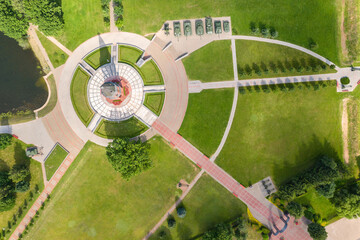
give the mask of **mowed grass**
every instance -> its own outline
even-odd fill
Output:
[[[49,40],[41,33],[37,31],[36,32],[36,33],[42,45],[45,49],[50,59],[50,60],[55,68],[60,66],[64,64],[66,61],[68,57],[68,55],[59,48],[53,43]]]
[[[103,20],[103,15],[100,0],[79,0],[75,1],[71,0],[62,0],[62,8],[64,15],[64,20],[65,24],[64,29],[64,33],[57,39],[68,48],[73,51],[80,44],[90,38],[100,33],[108,32],[110,30],[106,26]]]
[[[58,143],[47,158],[45,162],[45,167],[47,180],[50,180],[53,175],[61,164],[68,154],[68,152],[62,148]]]
[[[232,106],[234,90],[232,89],[218,89],[214,90],[204,90],[200,93],[192,94],[189,95],[189,100],[185,118],[178,133],[191,143],[202,152],[209,157],[214,153],[220,143],[229,119],[230,113]]]
[[[155,62],[152,59],[142,65],[140,69],[144,77],[143,82],[144,80],[144,85],[163,85],[164,83],[163,78],[161,72]]]
[[[144,105],[152,111],[157,115],[159,116],[161,112],[163,105],[165,97],[165,93],[163,92],[159,92],[161,93],[146,93],[144,103]]]
[[[263,78],[292,76],[331,73],[336,72],[336,70],[332,70],[328,65],[312,56],[292,48],[275,44],[245,40],[236,40],[236,49],[239,79]],[[247,74],[248,69],[252,69],[252,75]],[[256,69],[260,69],[260,74],[256,74]],[[321,65],[327,66],[322,70]],[[314,70],[315,66],[319,68],[317,71]]]
[[[88,126],[94,114],[94,113],[89,105],[87,97],[87,85],[90,78],[90,76],[83,70],[79,67],[78,67],[75,72],[71,83],[71,97],[72,103],[77,114],[80,119],[83,123],[84,125]]]
[[[205,173],[199,180],[183,201],[182,204],[185,208],[187,212],[185,218],[182,219],[178,217],[176,211],[172,214],[177,222],[176,228],[169,230],[173,239],[193,239],[197,236],[216,226],[218,224],[224,222],[228,222],[247,213],[246,212],[246,205],[234,196],[226,189]],[[151,240],[159,239],[159,231],[154,234]],[[169,227],[168,226],[166,221],[159,230],[162,230]]]
[[[335,87],[321,88],[317,91],[307,89],[303,87],[301,90],[297,89],[289,92],[278,91],[269,93],[257,92],[247,93],[239,95],[235,117],[231,130],[225,145],[216,162],[221,167],[242,184],[247,186],[258,181],[267,176],[271,176],[277,185],[282,184],[295,175],[311,166],[314,162],[314,158],[320,154],[326,154],[330,156],[342,158],[341,111],[341,102],[343,95],[337,93]]]
[[[118,173],[114,170],[106,159],[105,148],[88,142],[82,150],[53,192],[51,200],[25,239],[50,239],[54,240],[73,239],[142,239],[147,233],[158,221],[175,200],[176,185],[181,178],[189,182],[199,171],[191,162],[178,152],[174,150],[158,136],[148,141],[151,145],[150,155],[155,167],[127,181],[123,180]]]
[[[51,95],[49,101],[45,107],[41,110],[38,112],[38,116],[41,117],[45,116],[46,115],[51,112],[56,105],[57,101],[57,91],[56,84],[55,80],[54,75],[50,75],[47,79],[48,82],[50,86]]]
[[[128,62],[132,64],[136,64],[137,60],[138,60],[142,53],[143,52],[139,49],[135,47],[124,45],[118,45],[118,57],[120,62]]]
[[[200,80],[203,82],[209,82],[231,80],[235,79],[234,78],[232,58],[231,44],[230,40],[224,40],[220,41],[215,41],[203,47],[192,53],[187,57],[183,61],[186,72],[189,80]]]
[[[84,59],[92,68],[96,69],[103,65],[111,62],[111,46],[107,46],[96,50],[89,55]]]
[[[95,132],[95,134],[101,137],[112,139],[118,137],[126,137],[131,138],[139,135],[147,130],[149,128],[137,118],[133,117],[124,121],[116,122],[106,120],[102,120],[97,128]]]
[[[195,1],[191,0],[187,0],[181,1],[181,5],[177,0],[124,0],[124,30],[130,32],[135,32],[141,34],[145,34],[159,31],[166,20],[171,20],[191,18],[198,18],[206,16],[220,17],[221,16],[230,16],[234,34],[251,35],[250,26],[250,22],[261,23],[274,27],[278,31],[279,35],[278,39],[285,40],[308,48],[310,38],[317,42],[319,47],[315,51],[333,61],[338,62],[338,43],[339,35],[338,31],[339,27],[337,18],[340,13],[340,1],[334,0],[313,1],[311,0],[295,1],[283,0],[270,0],[266,1],[260,0],[227,0],[217,1],[199,0]]]
[[[31,176],[30,183],[30,190],[34,190],[36,183],[39,187],[41,192],[43,188],[43,182],[41,164],[33,159],[28,158],[25,154],[25,152],[27,145],[18,139],[12,138],[12,144],[5,149],[0,150],[0,171],[10,171],[12,167],[16,164],[17,165],[24,164],[29,166]],[[23,204],[25,199],[29,197],[29,191],[22,193],[16,193],[16,201],[15,205],[11,210],[4,212],[0,212],[0,229],[4,228],[8,226],[8,221],[13,221],[13,215],[17,213],[19,208]]]

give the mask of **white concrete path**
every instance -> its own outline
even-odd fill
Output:
[[[149,127],[155,122],[158,117],[157,115],[153,113],[153,112],[143,105],[141,105],[141,106],[137,112],[136,111],[135,116]]]
[[[54,37],[50,36],[46,36],[48,39],[58,47],[68,55],[70,56],[72,53],[72,51],[71,51],[62,44],[57,40]]]
[[[165,85],[151,85],[147,86],[144,86],[144,92],[161,92],[165,91]]]

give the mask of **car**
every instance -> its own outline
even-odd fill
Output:
[[[181,36],[181,31],[180,22],[175,22],[173,23],[174,31],[174,36],[178,37]]]
[[[215,28],[215,33],[217,34],[221,34],[222,32],[221,21],[216,21],[214,22]]]
[[[191,22],[188,20],[187,20],[183,22],[184,34],[186,36],[190,36],[192,35]]]
[[[207,34],[211,34],[213,33],[212,18],[210,17],[206,17],[205,20],[206,32]]]
[[[223,21],[223,26],[224,32],[229,32],[230,30],[229,21]]]
[[[204,30],[203,21],[201,20],[196,20],[195,22],[195,26],[196,34],[200,36],[204,34]]]

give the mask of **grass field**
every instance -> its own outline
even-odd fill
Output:
[[[159,116],[161,112],[163,105],[165,97],[165,93],[164,92],[161,92],[157,93],[146,93],[144,103],[145,106],[155,113],[155,114]]]
[[[80,119],[84,124],[84,125],[88,126],[94,114],[94,113],[89,105],[87,98],[87,85],[90,78],[90,76],[83,70],[79,67],[76,70],[71,83],[71,91],[70,89],[72,103],[77,114]]]
[[[111,62],[111,46],[107,46],[96,50],[89,55],[84,59],[92,68],[96,69],[103,65]]]
[[[140,0],[136,1],[130,0],[124,0],[124,31],[134,32],[142,34],[156,32],[162,28],[162,24],[167,20],[183,19],[190,18],[198,18],[210,15],[214,17],[225,16],[231,16],[232,27],[234,27],[233,34],[250,35],[250,23],[253,22],[257,24],[262,23],[275,28],[279,34],[279,39],[308,47],[310,38],[317,42],[319,47],[315,51],[337,63],[338,43],[339,35],[338,31],[339,27],[337,18],[340,12],[340,1],[336,0],[328,0],[320,1],[305,0],[296,2],[287,0],[255,0],[251,1],[245,0],[227,0],[219,1],[197,0],[199,1],[185,0],[180,3],[176,0]]]
[[[119,61],[128,62],[134,64],[136,64],[137,60],[138,60],[142,53],[142,51],[137,48],[125,45],[118,45],[118,55]]]
[[[163,78],[161,72],[154,61],[151,59],[142,66],[141,67],[141,72],[143,73],[144,77],[143,82],[144,80],[144,85],[163,85],[164,83]]]
[[[101,1],[97,0],[80,0],[76,1],[70,0],[62,0],[62,9],[64,13],[64,22],[65,20],[64,33],[58,37],[58,40],[71,50],[73,50],[79,45],[83,42],[92,37],[100,33],[108,32],[110,30],[106,26],[103,20],[103,15],[101,5]]]
[[[56,105],[57,101],[57,92],[56,83],[53,75],[50,75],[47,79],[50,86],[51,94],[50,99],[46,106],[41,110],[38,113],[38,117],[42,117],[46,115],[51,112]]]
[[[175,200],[176,185],[181,178],[189,182],[199,170],[185,157],[167,145],[161,138],[156,137],[148,141],[151,145],[150,156],[154,163],[154,167],[127,182],[112,168],[105,155],[105,148],[99,146],[89,142],[85,146],[54,190],[51,200],[25,239],[50,239],[54,240],[71,239],[142,239],[146,234],[157,222]]]
[[[57,144],[50,154],[47,158],[45,162],[45,167],[47,180],[49,181],[58,168],[61,164],[68,154],[68,152],[64,150],[61,146]]]
[[[230,40],[225,40],[221,41],[215,41],[203,47],[192,53],[187,57],[183,61],[186,72],[189,80],[200,80],[203,82],[209,82],[230,80],[234,80],[232,57],[231,44]]]
[[[43,183],[42,172],[40,163],[30,158],[26,157],[25,152],[27,145],[21,141],[14,138],[12,138],[12,144],[4,150],[0,150],[0,171],[9,171],[14,165],[23,164],[29,166],[31,176],[30,183],[30,190],[33,190],[36,184],[39,186],[40,190],[44,189],[43,188]],[[17,213],[19,208],[23,204],[24,200],[29,196],[29,191],[22,193],[17,193],[15,206],[11,210],[4,212],[0,212],[0,227],[1,229],[8,226],[8,221],[12,221],[13,215]]]
[[[139,135],[147,130],[149,128],[137,118],[133,117],[129,119],[124,121],[118,122],[114,122],[106,120],[102,120],[94,133],[99,136],[102,137],[112,139],[118,137],[127,137],[131,138]]]
[[[288,92],[277,91],[268,93],[256,92],[241,94],[239,96],[236,113],[228,139],[216,162],[221,167],[241,183],[247,186],[260,180],[270,175],[278,185],[283,183],[296,174],[311,166],[316,156],[320,154],[325,154],[338,157],[342,156],[341,111],[341,101],[344,95],[338,94],[335,87],[325,87],[316,91],[303,88]]]
[[[223,222],[227,222],[241,216],[246,213],[246,206],[240,200],[235,197],[227,190],[209,176],[205,174],[199,180],[181,204],[186,208],[186,216],[182,219],[177,216],[176,212],[172,213],[177,223],[176,228],[166,231],[171,233],[172,239],[193,239],[197,236],[214,227],[218,224]],[[149,239],[153,240],[158,239],[158,232]],[[160,229],[161,230],[168,228],[166,221]]]
[[[278,77],[306,75],[336,72],[336,70],[330,69],[328,65],[309,55],[303,52],[287,47],[275,44],[243,40],[237,40],[236,45],[237,61],[238,67],[239,79]],[[326,69],[321,69],[321,65],[326,66]],[[252,70],[251,75],[247,74]],[[314,70],[317,66],[318,70]],[[259,74],[256,74],[258,70]]]
[[[200,93],[192,94],[189,95],[189,101],[188,106],[184,120],[178,133],[183,136],[187,140],[209,157],[214,153],[218,146],[224,133],[225,129],[227,125],[232,105],[234,90],[232,89],[218,89],[214,90],[204,90]]]
[[[54,67],[56,68],[64,64],[66,61],[68,57],[68,55],[59,48],[49,40],[41,33],[37,31],[36,32],[36,33],[41,43],[45,49]]]

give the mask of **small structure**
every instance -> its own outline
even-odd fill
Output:
[[[117,99],[121,97],[121,92],[120,85],[116,82],[112,82],[108,81],[110,82],[106,82],[99,88],[101,89],[101,93],[105,98],[110,99],[112,100]]]
[[[174,36],[178,37],[181,36],[181,31],[180,22],[176,21],[178,22],[174,22],[173,24],[174,28]]]
[[[25,152],[27,157],[32,157],[37,155],[40,154],[38,147],[34,146],[35,147],[29,147],[25,150],[27,151]]]
[[[217,34],[221,34],[222,32],[221,21],[216,21],[214,22],[215,28],[215,33]]]
[[[211,17],[207,17],[205,18],[206,32],[208,34],[212,34],[213,32],[212,18]]]
[[[204,34],[204,30],[203,21],[199,19],[200,20],[196,20],[195,22],[196,34],[200,36]]]
[[[188,20],[187,20],[183,22],[184,31],[184,35],[186,36],[190,36],[192,35],[191,22]]]
[[[229,21],[223,21],[223,26],[224,32],[229,32],[230,30]]]

